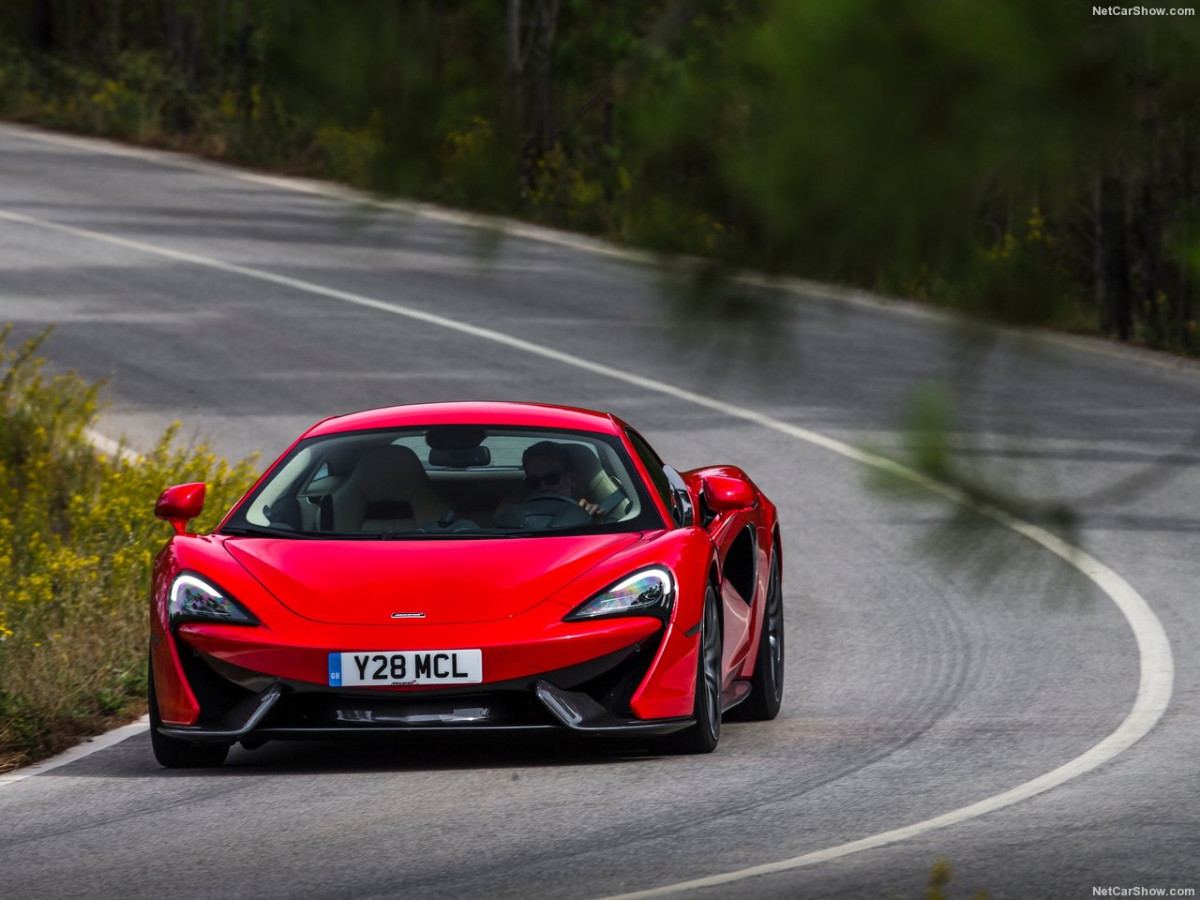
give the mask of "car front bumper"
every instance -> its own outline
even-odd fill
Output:
[[[669,628],[653,622],[628,620],[617,630],[608,629],[602,647],[621,637],[630,642],[597,656],[554,669],[530,672],[527,660],[496,671],[521,673],[505,679],[452,686],[342,688],[292,675],[325,669],[327,648],[289,648],[266,644],[256,630],[186,626],[170,640],[179,664],[181,677],[197,700],[198,713],[191,722],[164,721],[158,731],[170,737],[197,742],[229,743],[284,739],[307,739],[352,733],[565,730],[587,734],[669,734],[694,724],[690,716],[638,717],[630,703],[660,655]],[[520,655],[510,644],[484,648],[485,658],[510,659]],[[576,640],[571,656],[597,644]],[[550,658],[562,659],[562,653],[549,653]]]

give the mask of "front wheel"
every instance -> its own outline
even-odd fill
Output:
[[[773,558],[770,573],[761,633],[749,697],[733,711],[739,719],[763,721],[775,719],[781,709],[784,684],[784,616],[780,569],[777,559]]]
[[[160,734],[159,727],[162,723],[158,707],[153,674],[152,662],[149,666],[148,683],[148,701],[152,749],[158,763],[165,768],[186,768],[215,767],[223,764],[229,751],[229,744],[212,744],[192,743]]]
[[[720,738],[722,709],[722,635],[717,593],[711,584],[707,590],[701,627],[697,669],[697,683],[693,716],[696,720],[694,725],[667,738],[669,747],[674,753],[687,754],[711,753],[716,747]]]

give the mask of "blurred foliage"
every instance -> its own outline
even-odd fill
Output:
[[[653,204],[635,222],[639,238],[678,251],[701,244],[695,229],[709,218],[721,225],[709,251],[734,264],[858,284],[931,300],[1017,325],[1072,323],[1081,300],[1092,308],[1094,327],[1121,334],[1123,319],[1135,319],[1140,339],[1175,349],[1196,351],[1194,286],[1188,260],[1170,248],[1169,233],[1184,227],[1196,202],[1194,129],[1200,79],[1196,29],[1150,20],[1117,22],[1091,17],[1089,8],[1024,0],[1001,4],[907,0],[840,0],[836,3],[773,3],[759,22],[746,22],[693,63],[684,58],[655,72],[656,85],[634,103],[645,161],[637,170],[657,172]],[[1101,209],[1101,181],[1115,184],[1114,210]],[[1100,228],[1108,212],[1115,226]]]
[[[1200,132],[1200,31],[1190,19],[1093,16],[1087,4],[898,0],[355,0],[8,0],[0,5],[0,114],[44,124],[189,149],[281,169],[331,177],[386,194],[402,194],[606,235],[667,253],[706,256],[715,264],[696,270],[702,290],[718,274],[745,268],[859,285],[938,303],[1007,323],[1100,332],[1181,352],[1200,350],[1195,274],[1200,258],[1196,133]]]
[[[151,514],[158,494],[169,484],[204,480],[209,490],[206,513],[196,527],[211,528],[254,478],[252,459],[231,466],[202,446],[185,450],[173,449],[175,427],[166,432],[151,453],[134,461],[98,453],[85,436],[97,413],[99,389],[70,374],[46,378],[36,352],[45,335],[8,350],[9,328],[0,330],[0,770],[60,749],[104,718],[145,702],[147,593],[153,556],[172,532]]]
[[[948,859],[939,859],[934,863],[929,872],[927,885],[923,894],[924,900],[948,900],[949,896],[947,889],[953,877],[953,871]],[[970,900],[988,900],[989,896],[988,891],[979,891],[970,895]]]
[[[952,895],[948,892],[948,887],[953,877],[953,871],[948,859],[938,859],[931,867],[929,872],[926,886],[921,896],[925,900],[950,900]],[[986,891],[977,891],[969,895],[969,900],[989,900],[990,894]],[[904,895],[892,895],[891,900],[906,900]]]
[[[1013,564],[1009,545],[994,540],[994,524],[1012,518],[1047,529],[1072,546],[1081,546],[1080,506],[1099,498],[1082,496],[1067,500],[1047,494],[1044,488],[1033,494],[1021,483],[1020,472],[1014,465],[1005,466],[996,460],[996,452],[1003,455],[1012,436],[977,434],[962,424],[955,415],[954,393],[944,383],[926,382],[913,391],[906,404],[899,429],[900,445],[894,448],[864,446],[863,450],[883,462],[866,470],[867,484],[878,495],[906,503],[937,502],[952,493],[954,500],[922,535],[920,545],[926,555],[965,571],[981,584],[991,583]],[[1048,606],[1058,606],[1071,599],[1085,604],[1088,596],[1083,583],[1066,567],[1053,567],[1040,591]],[[1143,487],[1174,476],[1170,467],[1148,467],[1136,477]],[[1117,482],[1109,490],[1114,493],[1124,482]],[[963,375],[955,386],[964,391]]]

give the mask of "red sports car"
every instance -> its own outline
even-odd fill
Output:
[[[781,707],[784,668],[781,542],[775,507],[738,467],[720,466],[680,473],[665,464],[638,433],[612,414],[546,405],[467,401],[406,406],[328,418],[308,430],[274,463],[209,536],[186,533],[186,524],[203,509],[204,484],[168,487],[155,510],[177,530],[155,561],[151,602],[149,701],[155,757],[165,767],[220,765],[232,744],[374,732],[561,729],[587,734],[658,736],[674,752],[710,753],[719,741],[722,715],[737,706],[741,718],[772,719]]]

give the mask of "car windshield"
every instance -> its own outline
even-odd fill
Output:
[[[441,425],[428,427],[352,432],[312,438],[298,444],[236,509],[221,531],[230,535],[307,538],[403,539],[505,537],[641,531],[664,526],[618,437],[588,432],[470,425]]]

